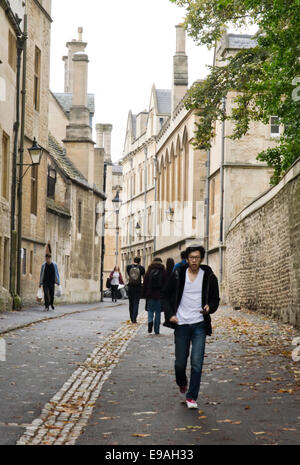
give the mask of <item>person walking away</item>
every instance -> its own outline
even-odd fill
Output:
[[[40,283],[39,287],[43,286],[44,295],[45,311],[48,311],[50,306],[54,311],[54,298],[55,284],[60,285],[60,278],[57,265],[55,262],[52,262],[51,252],[46,252],[45,258],[46,262],[41,265],[40,279]]]
[[[176,382],[179,387],[181,400],[185,402],[188,408],[197,408],[197,402],[200,386],[205,348],[206,336],[212,335],[211,319],[210,315],[216,311],[219,305],[219,291],[217,278],[209,266],[201,264],[205,255],[205,249],[201,246],[193,245],[186,249],[187,264],[179,267],[173,272],[163,291],[166,320],[164,325],[175,329],[175,370]],[[189,387],[186,373],[187,362],[189,355],[191,345],[191,369]]]
[[[141,296],[142,278],[145,274],[145,268],[139,264],[141,260],[139,256],[134,258],[134,264],[128,265],[126,269],[129,280],[128,283],[128,288],[129,310],[130,318],[132,323],[137,323],[137,319],[138,313],[139,303]]]
[[[152,333],[153,325],[154,323],[154,330],[155,334],[159,334],[160,330],[161,312],[161,304],[162,290],[166,282],[167,277],[165,268],[163,264],[161,259],[157,257],[153,261],[149,266],[146,274],[145,275],[142,292],[142,297],[146,299],[147,304],[146,309],[148,313],[148,333]]]
[[[169,257],[166,262],[166,271],[167,277],[168,279],[171,274],[174,268],[175,264],[175,262],[173,258],[171,257]]]
[[[173,269],[174,272],[176,268],[177,270],[181,265],[185,265],[187,264],[186,255],[186,251],[182,251],[180,255],[181,255],[181,261],[175,264],[174,268]]]
[[[117,302],[118,296],[118,289],[120,284],[123,285],[124,283],[123,279],[119,266],[115,265],[114,270],[110,273],[109,277],[111,281],[111,290],[112,302]]]

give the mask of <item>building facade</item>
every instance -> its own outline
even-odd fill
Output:
[[[173,61],[173,78],[171,90],[164,90],[167,103],[165,114],[155,113],[155,118],[151,118],[151,109],[136,116],[129,113],[123,161],[124,202],[123,207],[123,262],[127,263],[135,255],[141,255],[143,243],[139,243],[136,226],[145,208],[153,207],[152,230],[147,239],[149,246],[149,259],[143,263],[148,264],[153,256],[160,256],[164,261],[169,257],[173,257],[175,261],[180,261],[180,252],[193,243],[204,245],[207,252],[206,261],[214,270],[221,284],[223,300],[226,300],[223,278],[226,247],[226,236],[230,223],[240,210],[268,188],[272,170],[256,159],[258,152],[275,145],[280,134],[280,129],[273,120],[269,126],[258,123],[252,123],[246,135],[238,141],[229,139],[232,132],[232,125],[228,121],[224,123],[217,121],[215,125],[215,135],[209,151],[197,150],[193,144],[194,139],[195,125],[198,120],[195,111],[185,109],[183,100],[188,90],[188,62],[185,49],[185,32],[182,26],[176,26],[176,51]],[[253,40],[250,35],[226,34],[215,49],[215,66],[224,58],[242,49],[253,46]],[[151,154],[155,168],[150,188],[140,181],[139,168],[144,166],[145,158],[143,151],[151,139]],[[236,94],[231,91],[224,102],[226,111],[230,113]],[[138,133],[144,122],[144,132]],[[156,101],[160,98],[156,90]],[[155,94],[152,88],[153,102]]]
[[[104,160],[105,156],[104,150],[96,145],[92,137],[93,118],[95,107],[94,95],[88,93],[88,57],[85,50],[87,43],[82,41],[83,29],[78,28],[78,40],[67,42],[68,55],[63,57],[65,68],[65,84],[63,93],[50,92],[49,104],[49,155],[47,161],[46,239],[52,246],[54,260],[57,262],[61,276],[63,293],[59,300],[66,302],[91,302],[100,300],[100,293],[103,204],[106,198],[103,191]]]

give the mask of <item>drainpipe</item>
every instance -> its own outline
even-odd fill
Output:
[[[145,169],[144,172],[144,221],[144,236],[143,255],[143,266],[146,267],[146,235],[147,215],[147,157],[148,149],[146,145],[144,148]]]
[[[206,258],[206,263],[208,266],[208,262],[209,238],[209,217],[210,197],[210,185],[209,181],[210,171],[210,149],[207,150],[206,171],[206,195],[205,199],[206,213],[205,237]]]
[[[21,37],[17,37],[17,55],[16,78],[16,119],[14,125],[14,141],[12,161],[12,173],[11,196],[11,239],[10,262],[10,292],[13,298],[13,308],[15,308],[16,284],[16,269],[17,235],[15,219],[16,201],[16,184],[17,178],[16,174],[17,168],[18,140],[20,121],[20,83],[21,57],[24,44]]]
[[[156,249],[156,242],[157,224],[157,168],[158,162],[157,157],[155,154],[154,161],[154,165],[155,171],[154,178],[155,188],[154,195],[155,193],[154,204],[154,240],[153,255],[155,255]]]
[[[220,205],[220,224],[219,247],[219,262],[220,266],[219,273],[220,283],[222,283],[223,277],[223,245],[224,211],[224,164],[225,142],[225,119],[222,122],[222,142],[221,155],[220,178],[220,192],[221,196]],[[222,97],[222,106],[223,114],[225,114],[226,108],[226,97]]]
[[[22,88],[22,103],[21,124],[20,147],[20,162],[19,171],[18,194],[18,234],[17,257],[17,294],[21,297],[21,259],[22,237],[22,198],[23,190],[22,192],[23,176],[23,168],[24,144],[25,122],[25,114],[26,92],[26,81],[27,49],[27,15],[24,15],[24,34],[25,38],[23,50],[23,65]]]
[[[103,302],[103,282],[104,266],[105,246],[105,207],[106,199],[104,199],[103,202],[103,212],[102,227],[101,248],[101,255],[100,276],[100,302]],[[107,168],[107,164],[104,160],[104,170],[103,191],[106,196],[106,186]]]

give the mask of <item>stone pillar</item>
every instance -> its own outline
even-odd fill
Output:
[[[174,111],[178,104],[184,96],[187,91],[188,87],[188,58],[185,52],[185,31],[182,25],[176,25],[176,53],[173,59],[173,72],[172,95],[172,116],[174,113]]]

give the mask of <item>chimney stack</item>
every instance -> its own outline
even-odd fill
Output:
[[[107,162],[111,162],[111,141],[112,125],[110,124],[96,124],[96,139],[97,147],[102,148],[104,148],[105,152],[105,161]]]
[[[188,86],[188,58],[186,54],[185,47],[185,28],[181,25],[176,25],[176,53],[173,59],[173,71],[172,94],[172,116],[174,113],[174,111],[178,104],[187,92]]]
[[[83,29],[82,27],[78,27],[78,40],[72,40],[71,42],[67,42],[68,54],[67,56],[63,56],[62,60],[64,61],[65,74],[64,87],[64,93],[72,93],[73,83],[73,57],[74,53],[79,52],[84,52],[87,45],[87,43],[82,41]]]

